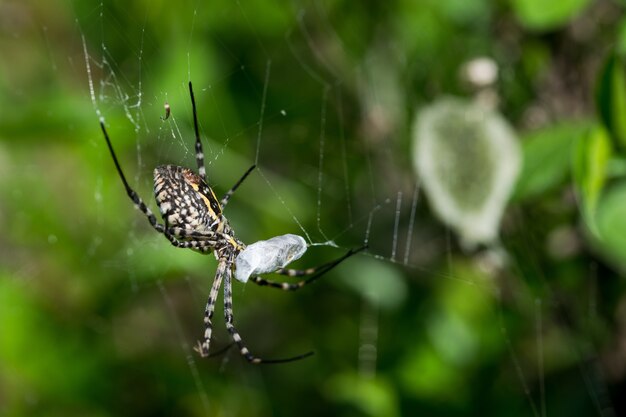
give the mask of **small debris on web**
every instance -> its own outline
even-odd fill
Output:
[[[247,282],[250,276],[260,274],[270,273],[284,267],[293,261],[298,259],[307,251],[307,245],[305,239],[300,236],[292,234],[286,234],[263,241],[259,241],[249,245],[237,256],[235,263],[235,278],[243,283]]]
[[[168,102],[166,101],[164,104],[165,116],[163,117],[162,115],[161,120],[163,121],[167,120],[170,116],[171,112],[171,108]]]

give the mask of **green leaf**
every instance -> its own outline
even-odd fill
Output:
[[[597,107],[600,119],[608,130],[617,148],[624,150],[626,149],[626,81],[624,71],[624,59],[616,54],[612,54],[607,60],[601,73],[596,93]]]
[[[352,373],[346,373],[342,374],[338,374],[329,381],[326,386],[327,395],[335,401],[350,404],[360,411],[363,415],[372,416],[391,417],[398,416],[399,412],[396,395],[392,386],[385,380],[378,378],[363,378],[362,376]]]
[[[521,23],[529,29],[540,30],[549,30],[557,28],[563,25],[579,14],[590,2],[590,0],[563,0],[555,1],[533,0],[511,0],[511,4],[514,11]]]
[[[433,347],[428,344],[422,344],[408,351],[408,357],[401,359],[398,371],[404,390],[417,398],[428,398],[449,403],[463,403],[467,401],[468,386],[464,373],[459,371],[458,366],[451,366]]]
[[[463,23],[472,23],[478,20],[485,20],[490,14],[493,4],[486,0],[474,0],[470,1],[462,0],[443,0],[441,1],[433,2],[433,6],[439,10],[448,19],[454,22]]]
[[[381,263],[374,259],[370,259],[365,257],[361,257],[353,263],[350,273],[342,276],[342,282],[358,293],[370,303],[383,309],[392,309],[401,305],[405,300],[408,292],[406,283],[403,277],[397,269],[391,265]],[[358,280],[353,278],[358,277]]]
[[[525,135],[522,140],[523,152],[523,167],[513,199],[517,201],[529,198],[548,191],[561,184],[567,179],[571,163],[571,150],[576,142],[588,129],[588,123],[566,123],[548,127]]]
[[[623,182],[616,186],[609,188],[599,203],[597,211],[597,225],[599,233],[599,242],[602,249],[614,262],[625,267],[626,265],[626,216],[623,214],[626,213],[626,182]]]
[[[626,54],[626,19],[622,19],[620,22],[619,27],[617,32],[615,49],[617,53],[623,56]]]
[[[572,168],[573,172],[573,176],[580,201],[582,213],[587,226],[594,235],[598,233],[595,218],[596,210],[598,202],[605,185],[607,177],[607,166],[612,154],[612,146],[607,131],[601,127],[596,127],[587,134],[582,137],[575,148],[574,159]]]
[[[18,386],[26,392],[30,392],[42,399],[53,398],[57,401],[68,401],[78,396],[88,396],[93,389],[103,388],[98,383],[84,384],[86,380],[94,381],[93,375],[101,375],[106,367],[101,347],[95,349],[77,332],[75,327],[67,326],[42,306],[46,305],[36,298],[31,287],[24,285],[23,280],[0,273],[0,327],[3,333],[3,339],[0,345],[0,362],[3,368],[2,382],[8,386]]]

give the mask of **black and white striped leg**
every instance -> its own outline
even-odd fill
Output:
[[[219,262],[216,273],[205,308],[204,319],[205,330],[204,334],[203,341],[198,343],[194,349],[203,357],[208,357],[212,332],[212,319],[219,290],[227,267],[226,260],[222,258]]]
[[[202,240],[200,241],[196,240],[186,241],[180,241],[166,234],[165,236],[169,239],[171,238],[170,243],[174,246],[180,248],[196,250],[205,254],[211,253],[215,247],[217,242],[213,241]]]
[[[314,282],[322,276],[337,266],[350,257],[366,249],[367,245],[363,247],[352,249],[341,257],[335,260],[317,267],[303,270],[285,269],[283,268],[276,271],[275,273],[292,277],[307,276],[311,275],[311,277],[295,283],[279,282],[268,280],[258,276],[254,276],[250,277],[250,281],[261,286],[267,286],[287,291],[294,291]]]
[[[130,199],[132,200],[136,208],[146,216],[151,226],[158,232],[163,234],[173,246],[180,248],[189,248],[199,250],[203,252],[210,252],[213,246],[213,242],[207,241],[180,241],[161,224],[158,223],[156,217],[141,198],[129,185],[122,170],[105,127],[104,123],[101,119],[100,123],[103,134],[120,178]]]
[[[100,125],[118,174],[125,188],[127,194],[134,204],[136,208],[146,216],[151,226],[158,232],[164,235],[172,245],[181,248],[190,248],[203,251],[210,250],[210,245],[201,242],[187,241],[180,241],[161,224],[158,222],[156,217],[141,198],[129,185],[122,170],[105,127],[103,120],[100,120]]]
[[[189,83],[189,89],[192,105],[193,118],[194,122],[195,140],[195,146],[196,160],[198,169],[198,173],[201,178],[206,182],[206,170],[204,160],[204,156],[203,149],[200,136],[198,123],[197,114],[196,104],[191,81]]]
[[[237,182],[225,195],[220,202],[222,207],[226,206],[230,198],[237,189],[244,181],[249,175],[256,167],[256,165],[252,165]]]
[[[244,356],[247,361],[254,364],[273,364],[290,362],[306,358],[307,357],[313,355],[313,352],[309,352],[289,358],[266,360],[255,356],[250,352],[243,342],[233,323],[232,295],[231,270],[227,268],[224,278],[224,312],[227,330],[238,347],[242,356]]]
[[[209,240],[216,240],[224,237],[221,235],[217,235],[219,234],[212,230],[198,231],[190,231],[184,228],[178,227],[170,227],[165,230],[170,234],[179,238],[188,238],[202,241]]]
[[[204,152],[202,148],[202,142],[200,139],[200,129],[198,125],[198,112],[196,108],[196,99],[193,93],[193,87],[190,80],[189,83],[189,94],[191,97],[191,106],[193,113],[193,126],[196,137],[196,163],[198,166],[198,175],[207,183],[206,174],[206,168],[204,164]],[[223,208],[227,204],[230,197],[257,165],[252,165],[230,190],[226,194],[221,202]]]

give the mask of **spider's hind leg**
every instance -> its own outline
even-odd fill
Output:
[[[228,331],[231,337],[238,347],[241,355],[245,357],[247,361],[253,364],[272,364],[285,363],[299,360],[313,355],[313,352],[309,352],[292,357],[286,358],[267,360],[254,356],[245,345],[240,335],[234,326],[233,321],[232,296],[231,270],[227,269],[225,272],[224,281],[224,310],[226,325]]]
[[[216,300],[226,268],[226,261],[221,260],[218,266],[216,273],[205,308],[204,319],[205,330],[204,334],[203,341],[198,343],[194,349],[203,357],[208,357],[213,326],[212,325],[212,319],[214,312]]]

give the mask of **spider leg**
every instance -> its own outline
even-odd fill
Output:
[[[168,233],[176,237],[183,238],[189,238],[201,241],[214,240],[221,238],[216,232],[211,230],[199,231],[190,231],[186,229],[179,227],[170,227],[165,229]]]
[[[199,251],[203,253],[211,253],[215,246],[217,242],[209,240],[199,240],[181,241],[174,238],[170,241],[172,245],[181,248],[191,249]],[[169,239],[168,235],[165,236]]]
[[[275,359],[269,360],[260,358],[253,355],[244,344],[238,332],[234,326],[233,321],[232,299],[231,268],[227,268],[225,272],[224,281],[224,310],[226,325],[227,329],[233,340],[237,345],[239,347],[240,353],[249,362],[253,364],[273,364],[290,362],[306,358],[307,357],[313,355],[313,352],[309,352],[289,358]]]
[[[256,165],[252,165],[243,175],[237,182],[225,195],[220,202],[222,207],[226,206],[230,198],[237,189],[244,181],[249,175],[256,167]]]
[[[216,242],[208,240],[195,240],[183,241],[179,240],[172,235],[165,231],[163,233],[164,235],[172,245],[178,248],[198,250],[204,253],[210,253],[214,249]]]
[[[203,357],[208,357],[212,331],[212,319],[215,308],[215,304],[226,268],[226,260],[221,258],[217,268],[216,273],[205,308],[204,319],[205,331],[203,341],[198,343],[194,349]]]
[[[359,248],[352,249],[340,258],[317,267],[303,270],[286,269],[282,268],[274,272],[276,273],[293,277],[300,276],[312,276],[304,280],[299,281],[295,283],[282,282],[278,282],[265,279],[259,276],[254,276],[250,277],[250,281],[258,285],[281,289],[287,291],[294,291],[314,282],[322,276],[352,256],[366,249],[368,246],[363,246]]]
[[[191,81],[189,83],[189,89],[192,105],[193,117],[194,121],[195,139],[195,144],[196,160],[198,169],[198,173],[201,178],[206,182],[206,170],[204,162],[204,158],[203,149],[200,137],[197,114],[196,104]]]
[[[100,125],[112,157],[118,173],[122,181],[128,195],[134,203],[136,208],[140,210],[147,218],[152,227],[160,233],[168,235],[163,225],[159,224],[156,218],[152,212],[138,195],[129,185],[119,163],[106,130],[103,120],[100,120]]]
[[[137,193],[130,187],[122,170],[107,132],[103,120],[100,120],[100,125],[113,160],[120,178],[125,188],[127,194],[134,203],[136,208],[142,212],[147,218],[151,226],[158,232],[164,235],[172,245],[181,248],[190,248],[199,250],[205,252],[210,250],[212,245],[208,242],[198,241],[180,241],[161,224],[159,224],[156,217]]]
[[[211,358],[213,358],[219,356],[223,354],[232,348],[235,344],[236,343],[232,342],[231,343],[214,352],[213,352],[206,357]]]

